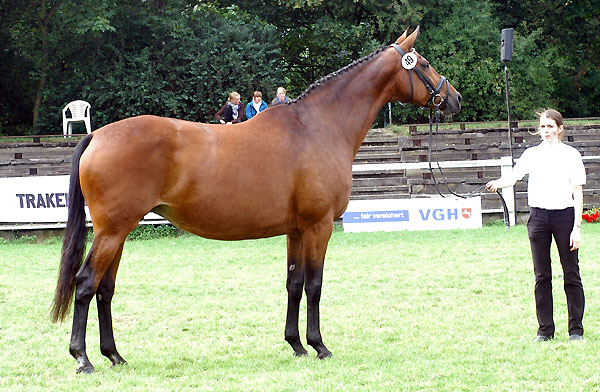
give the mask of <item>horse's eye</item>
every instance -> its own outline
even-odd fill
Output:
[[[428,62],[425,62],[423,66],[425,68],[423,69],[428,69],[430,65]]]

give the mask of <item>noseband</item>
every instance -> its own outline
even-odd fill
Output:
[[[442,75],[436,87],[432,82],[427,76],[422,73],[418,66],[414,66],[413,68],[407,69],[409,76],[411,87],[411,101],[414,93],[412,78],[412,73],[409,71],[414,71],[417,75],[424,85],[428,90],[430,94],[430,98],[427,103],[427,107],[433,105],[438,108],[442,105],[444,101],[444,97],[440,93],[445,84],[446,88],[446,98],[449,94],[449,83],[447,79]],[[401,56],[404,56],[406,53],[400,46],[396,44],[390,45],[399,52]]]

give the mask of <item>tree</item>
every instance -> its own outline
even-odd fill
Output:
[[[88,100],[92,105],[92,121],[94,128],[126,117],[142,114],[152,114],[208,122],[224,102],[230,90],[238,90],[246,100],[255,89],[263,89],[267,95],[283,82],[282,73],[276,65],[281,57],[273,28],[250,18],[243,18],[231,11],[216,9],[212,7],[190,7],[186,2],[150,3],[141,8],[138,0],[119,1],[118,7],[108,2],[103,12],[98,13],[106,16],[106,23],[99,29],[98,24],[71,19],[64,31],[56,34],[70,34],[71,48],[60,54],[54,63],[48,100],[40,118],[41,126],[54,129],[60,120],[59,113],[64,104],[76,97]]]
[[[279,43],[281,48],[289,92],[293,95],[298,95],[314,81],[373,51],[383,43],[390,44],[410,25],[415,26],[423,11],[423,7],[417,3],[395,0],[387,3],[373,0],[363,1],[344,0],[333,2],[318,0],[270,0],[258,3],[250,0],[234,1],[216,1],[222,7],[233,7],[255,16],[265,22],[275,26],[279,34]]]
[[[321,0],[214,0],[210,1],[172,0],[30,0],[30,6],[24,8],[21,0],[0,0],[0,129],[2,133],[14,133],[33,123],[45,133],[59,132],[61,107],[75,98],[91,101],[94,126],[132,115],[147,113],[179,117],[197,121],[209,121],[232,89],[249,98],[253,89],[261,89],[266,97],[274,94],[276,85],[286,85],[290,96],[298,95],[314,81],[383,45],[391,44],[407,27],[422,26],[417,49],[460,90],[464,98],[464,109],[457,119],[474,121],[505,118],[503,66],[499,59],[500,31],[507,26],[515,29],[515,54],[509,66],[514,118],[531,118],[534,107],[554,106],[567,117],[597,115],[596,103],[600,97],[600,24],[594,0],[487,0],[474,4],[466,0],[426,1],[391,0],[387,2],[344,0],[329,2]],[[394,117],[409,122],[424,121],[425,113],[396,107]],[[344,101],[353,97],[335,97]]]
[[[39,32],[39,39],[41,46],[39,57],[39,79],[36,91],[33,108],[33,116],[32,125],[34,129],[37,129],[37,124],[39,115],[39,111],[42,101],[44,90],[46,86],[49,58],[49,37],[50,23],[64,0],[48,1],[42,0],[38,3],[33,0],[30,1],[31,8],[36,10],[37,28]]]
[[[539,50],[533,53],[527,52],[519,54],[536,63],[535,68],[540,67],[547,69],[549,73],[537,75],[537,80],[552,85],[552,105],[561,111],[565,117],[597,116],[597,103],[600,98],[600,19],[598,15],[598,2],[594,0],[565,1],[561,0],[490,0],[494,15],[502,27],[513,27],[521,37],[535,37],[535,45]],[[518,39],[514,44],[519,44]]]
[[[3,44],[0,48],[0,133],[6,126],[8,129],[30,127],[32,123],[32,108],[34,100],[35,82],[27,77],[34,67],[32,59],[23,48],[27,43],[32,41],[35,34],[33,30],[25,28],[21,22],[23,11],[20,2],[8,0],[0,0],[0,40]]]

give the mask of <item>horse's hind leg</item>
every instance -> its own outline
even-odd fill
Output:
[[[96,292],[96,297],[99,321],[100,339],[100,346],[102,354],[112,361],[113,366],[126,363],[117,351],[112,326],[111,303],[114,292],[116,276],[123,249],[124,243],[122,243],[119,248],[112,262],[102,278]]]
[[[300,356],[307,355],[307,352],[301,343],[298,329],[299,309],[304,283],[304,262],[302,238],[299,234],[291,234],[287,236],[288,257],[287,268],[288,266],[286,286],[288,293],[288,298],[287,313],[285,331],[285,339],[292,347],[296,356]]]
[[[75,280],[76,286],[74,306],[73,325],[69,351],[78,363],[77,373],[93,373],[95,369],[87,357],[85,339],[89,308],[90,303],[105,272],[111,264],[124,238],[96,235],[91,249],[86,259],[77,274]]]

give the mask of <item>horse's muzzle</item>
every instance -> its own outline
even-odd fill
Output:
[[[456,93],[448,96],[446,98],[440,107],[444,115],[457,114],[461,112],[461,107],[462,97],[460,93]]]

